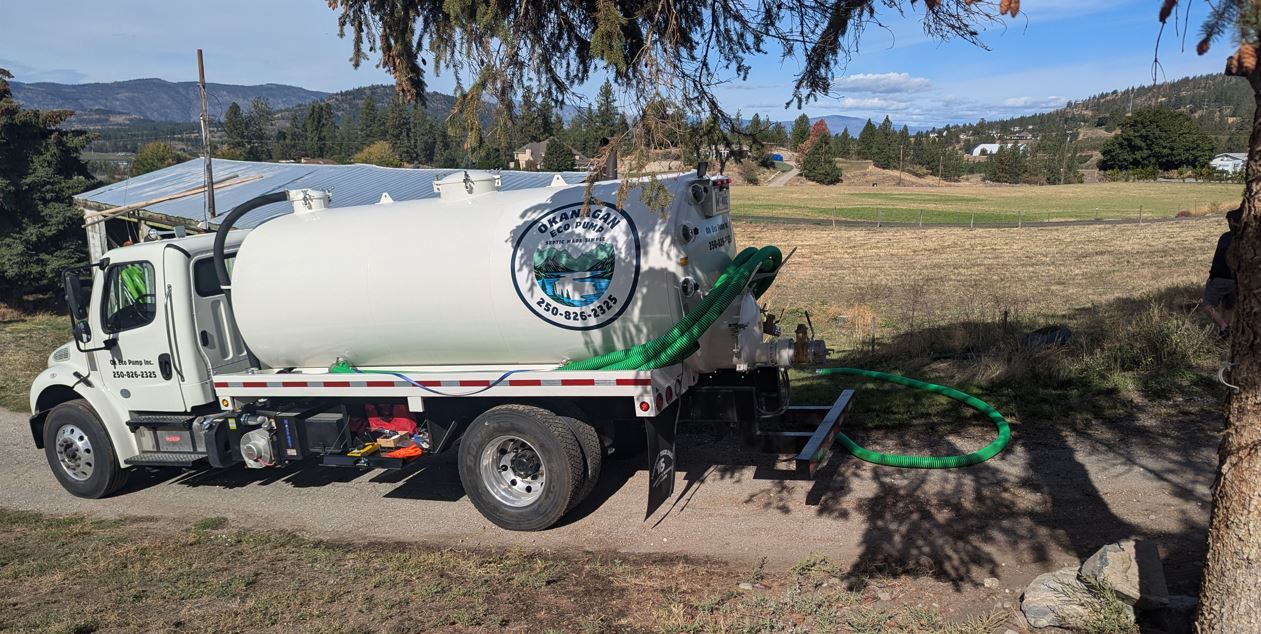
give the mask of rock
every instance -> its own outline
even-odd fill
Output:
[[[1070,566],[1053,572],[1043,574],[1034,579],[1026,589],[1022,598],[1021,609],[1026,619],[1033,628],[1055,627],[1066,627],[1073,623],[1081,621],[1088,612],[1078,601],[1089,592],[1078,577],[1078,567]]]
[[[994,588],[998,587],[999,583],[999,579],[992,577],[987,577],[983,582],[984,587],[989,588]]]
[[[738,584],[739,589],[748,591],[754,589],[754,584],[747,582],[742,582]]]
[[[1148,624],[1168,634],[1188,634],[1192,632],[1198,606],[1198,598],[1184,595],[1173,595],[1168,597],[1168,604],[1164,607],[1146,614],[1145,620]]]
[[[881,601],[888,601],[892,600],[893,596],[892,592],[882,588],[876,589],[876,597]]]
[[[1168,603],[1168,592],[1161,562],[1154,542],[1125,540],[1104,546],[1081,565],[1080,573],[1083,579],[1094,579],[1111,587],[1120,599],[1140,610],[1158,609]]]

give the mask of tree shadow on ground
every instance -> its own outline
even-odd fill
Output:
[[[1184,313],[1186,289],[1180,288],[1145,298],[1121,300],[1076,316],[1074,341],[1052,349],[1028,347],[1019,338],[1036,324],[948,323],[889,340],[861,354],[845,355],[827,365],[866,367],[955,384],[996,406],[1013,424],[1013,441],[1005,452],[983,464],[956,470],[909,470],[864,463],[838,449],[804,495],[815,517],[862,521],[859,554],[850,567],[852,574],[883,576],[929,575],[958,587],[978,585],[1011,564],[1049,570],[1072,558],[1083,561],[1104,544],[1126,538],[1148,539],[1159,545],[1173,593],[1196,594],[1203,562],[1210,489],[1215,471],[1222,392],[1208,380],[1213,349],[1194,332],[1202,327]],[[943,455],[973,452],[993,439],[993,429],[984,418],[939,396],[931,403],[900,390],[848,378],[818,377],[810,389],[834,395],[847,386],[858,389],[857,401],[844,429],[861,445],[892,453]],[[677,498],[684,501],[706,482],[744,476],[732,464],[765,466],[765,460],[727,462],[722,451],[701,453],[690,444],[680,461],[688,482]],[[801,512],[799,483],[778,478],[744,502],[785,514]],[[960,332],[976,333],[958,346]],[[931,342],[955,342],[949,346],[933,347]]]

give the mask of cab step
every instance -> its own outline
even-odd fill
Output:
[[[129,466],[172,467],[199,467],[208,464],[206,454],[179,452],[145,452],[127,459],[123,461]]]
[[[152,414],[134,414],[126,423],[129,429],[134,431],[140,428],[167,428],[178,427],[187,429],[197,417],[190,413],[154,413]]]

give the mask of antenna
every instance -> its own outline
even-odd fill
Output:
[[[214,197],[210,134],[204,66],[202,49],[198,48],[197,54],[200,100],[200,120],[203,149],[204,171],[205,207],[204,217],[206,221],[216,216]]]

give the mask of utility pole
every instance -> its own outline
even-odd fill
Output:
[[[904,152],[904,145],[900,145],[899,150],[899,169],[898,186],[902,186],[902,172],[904,164],[903,162]]]
[[[213,184],[212,161],[211,157],[212,153],[209,128],[209,121],[203,57],[202,49],[197,49],[200,101],[200,122],[203,147],[205,199],[205,209],[204,218],[206,222],[215,217],[216,213]]]

